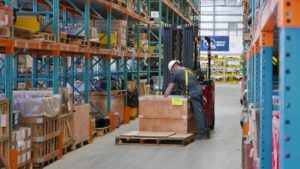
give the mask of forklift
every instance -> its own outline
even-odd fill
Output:
[[[207,55],[208,59],[207,74],[207,78],[200,81],[200,83],[203,89],[203,95],[205,100],[203,106],[204,111],[205,109],[205,114],[207,122],[207,124],[210,129],[214,129],[215,123],[215,85],[214,81],[211,77],[211,42],[210,37],[204,37],[205,40],[208,45],[208,49],[207,50],[208,54]],[[203,39],[200,43],[204,43]]]
[[[208,67],[206,73],[201,71],[201,67],[200,62],[198,59],[199,48],[199,44],[204,42],[198,35],[198,27],[186,24],[175,27],[171,25],[165,26],[163,32],[163,42],[164,48],[163,63],[163,92],[165,91],[170,80],[171,74],[168,69],[168,63],[172,60],[179,60],[181,65],[189,69],[194,71],[203,90],[203,109],[205,112],[205,116],[207,125],[210,129],[214,129],[215,123],[215,88],[215,84],[211,76],[211,42],[209,37],[204,38],[208,46]],[[181,94],[176,92],[176,85],[175,90],[172,94]]]

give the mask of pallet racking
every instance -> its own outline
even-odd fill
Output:
[[[297,41],[300,35],[300,31],[299,12],[296,11],[300,6],[300,2],[296,0],[244,0],[246,8],[245,12],[249,15],[247,22],[252,24],[249,32],[252,37],[251,41],[246,46],[247,75],[244,75],[248,90],[248,96],[249,102],[254,104],[254,108],[260,111],[260,124],[257,133],[260,133],[259,146],[259,160],[260,168],[272,168],[272,113],[273,109],[272,104],[273,88],[278,89],[276,79],[279,79],[279,91],[280,105],[279,103],[280,133],[279,141],[280,147],[280,155],[279,160],[280,168],[290,169],[297,166],[297,161],[300,157],[300,154],[296,147],[300,146],[300,139],[297,134],[299,127],[299,123],[300,117],[298,113],[299,109],[297,102],[300,98],[300,91],[298,86],[299,82],[299,71],[297,65],[299,62],[299,57],[296,57],[298,48],[300,47]],[[278,53],[280,58],[279,69],[279,75],[273,76],[275,70],[272,64],[272,58],[274,53]]]
[[[106,112],[96,111],[101,116],[111,113],[111,76],[115,75],[122,79],[124,83],[124,89],[127,90],[127,80],[130,73],[139,85],[141,74],[147,74],[147,83],[150,84],[150,75],[152,72],[149,65],[145,70],[141,70],[141,63],[144,61],[150,65],[150,57],[156,54],[146,52],[140,49],[140,33],[147,32],[149,45],[154,40],[158,50],[159,66],[158,73],[161,80],[161,66],[163,49],[161,40],[162,36],[163,20],[168,24],[178,25],[181,24],[197,24],[197,16],[201,15],[198,10],[199,0],[171,0],[145,1],[148,10],[145,16],[141,9],[141,0],[136,0],[137,7],[136,10],[128,9],[127,6],[131,0],[125,0],[125,6],[117,1],[107,0],[80,0],[76,1],[66,0],[39,0],[25,1],[21,0],[15,1],[9,0],[5,0],[5,5],[18,9],[26,9],[25,11],[17,10],[16,15],[42,15],[45,19],[45,25],[39,29],[41,32],[50,27],[55,37],[55,41],[51,43],[15,38],[13,25],[11,28],[11,37],[5,38],[0,37],[0,53],[5,55],[0,60],[1,66],[0,70],[2,77],[0,80],[1,86],[1,91],[5,92],[5,96],[11,100],[13,96],[13,90],[18,89],[19,84],[23,82],[28,83],[32,83],[32,88],[46,88],[51,87],[54,94],[59,94],[59,88],[70,86],[73,88],[73,93],[78,93],[82,96],[84,103],[91,104],[92,108],[97,108],[89,101],[90,89],[94,79],[102,77],[107,81],[106,91],[107,95],[106,99]],[[91,22],[95,20],[102,20],[106,22],[106,30],[107,44],[106,48],[88,45],[74,45],[66,43],[61,43],[60,32],[60,28],[69,24],[73,25],[79,22],[83,27],[80,33],[84,32],[85,38],[83,41],[89,41],[91,36],[90,34]],[[131,34],[136,37],[136,52],[112,49],[111,37],[112,27],[112,21],[115,19],[124,20],[131,24],[127,26],[132,28]],[[18,62],[27,57],[31,58],[32,72],[19,73],[18,69]],[[159,11],[159,27],[154,28],[150,20],[150,13],[155,10]],[[117,64],[115,71],[112,71],[111,66]],[[74,84],[78,81],[83,81],[78,85]],[[129,59],[134,64],[128,65]],[[125,105],[127,105],[127,98],[125,97]],[[12,124],[12,117],[10,117],[10,124]],[[82,71],[77,71],[80,67]],[[83,85],[83,90],[79,89]]]

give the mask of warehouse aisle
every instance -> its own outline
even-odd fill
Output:
[[[130,125],[125,125],[116,131],[105,136],[104,137],[96,138],[92,144],[70,153],[64,156],[63,160],[57,161],[46,169],[121,169],[241,169],[241,130],[239,125],[240,111],[239,99],[240,93],[240,89],[239,85],[218,85],[216,88],[216,127],[210,140],[197,140],[191,144],[185,147],[151,146],[135,146],[131,145],[127,146],[116,146],[114,143],[115,136],[128,131],[137,130],[139,120],[131,121]]]

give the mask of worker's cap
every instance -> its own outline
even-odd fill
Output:
[[[175,63],[179,64],[181,63],[177,60],[173,60],[168,63],[168,68],[170,72]]]

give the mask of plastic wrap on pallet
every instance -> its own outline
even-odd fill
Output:
[[[23,94],[17,95],[19,94],[14,94],[13,98],[12,103],[13,110],[17,111],[21,111],[23,117],[42,116],[53,117],[57,116],[60,112],[61,108],[61,97],[60,95],[56,95],[48,97],[44,97],[40,95],[33,95]]]

